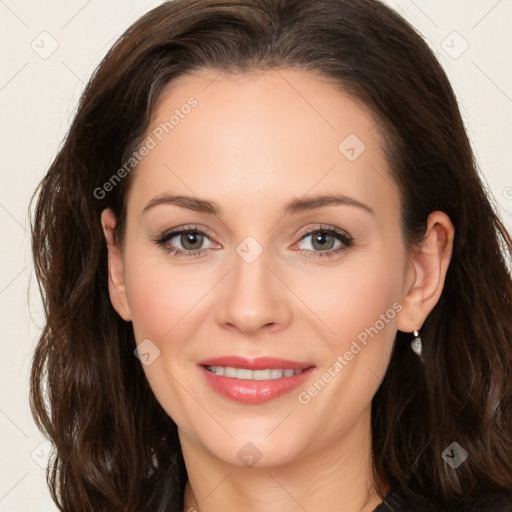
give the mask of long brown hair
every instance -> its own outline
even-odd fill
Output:
[[[101,210],[110,206],[118,218],[117,237],[122,242],[127,190],[133,173],[129,173],[106,193],[99,193],[142,141],[160,91],[179,76],[203,67],[239,73],[257,69],[294,68],[318,73],[370,108],[386,141],[385,150],[392,176],[401,190],[403,236],[409,245],[421,240],[429,213],[437,209],[448,213],[455,227],[454,249],[442,296],[422,327],[424,364],[409,348],[410,335],[398,332],[389,368],[372,402],[372,444],[374,479],[381,498],[388,487],[404,489],[411,499],[427,497],[437,510],[475,502],[488,491],[512,492],[512,285],[508,267],[512,240],[498,217],[481,180],[454,94],[444,71],[420,35],[397,13],[375,0],[176,0],[159,6],[142,17],[114,44],[88,83],[65,141],[40,185],[32,224],[33,256],[47,320],[34,355],[31,377],[31,403],[34,419],[55,445],[55,455],[46,475],[54,499],[62,511],[181,511],[187,475],[174,421],[160,407],[134,354],[135,342],[132,326],[121,319],[109,301],[106,245],[100,223]],[[455,440],[468,454],[467,460],[455,470],[443,460],[441,453]]]

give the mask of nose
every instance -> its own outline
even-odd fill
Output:
[[[237,254],[234,257],[234,267],[226,278],[222,296],[218,299],[216,311],[216,320],[221,327],[237,331],[245,335],[255,335],[263,331],[271,331],[283,329],[290,323],[292,315],[290,307],[291,293],[276,275],[277,271],[270,267],[265,251],[254,261],[249,263]]]

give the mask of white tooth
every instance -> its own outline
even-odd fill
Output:
[[[275,369],[255,370],[253,371],[249,369],[217,366],[210,366],[211,372],[216,375],[239,379],[242,380],[270,380],[297,375],[304,370],[282,369]]]
[[[256,380],[269,380],[270,378],[270,370],[268,369],[266,370],[257,370],[253,371],[253,379]]]
[[[236,369],[232,367],[225,367],[224,370],[224,376],[229,377],[236,378],[237,376],[237,369]]]
[[[253,374],[252,370],[248,369],[237,369],[236,372],[236,378],[240,379],[249,380],[253,380]]]

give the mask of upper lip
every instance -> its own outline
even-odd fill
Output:
[[[254,370],[271,369],[290,369],[299,370],[314,366],[311,362],[300,362],[271,357],[263,357],[251,358],[234,355],[218,357],[205,359],[197,363],[198,365],[205,366],[216,366],[229,367]]]

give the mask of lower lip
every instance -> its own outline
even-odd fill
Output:
[[[312,374],[315,371],[315,367],[310,367],[306,369],[299,374],[289,377],[285,377],[269,380],[245,380],[216,375],[206,369],[203,366],[199,366],[208,384],[217,392],[229,398],[242,403],[251,404],[258,404],[270,401],[288,393],[302,385]]]

